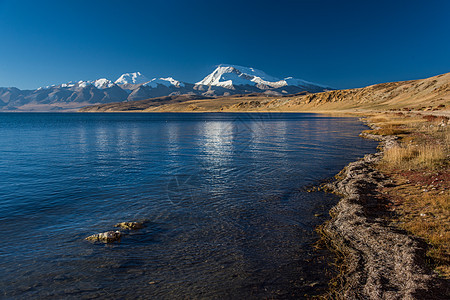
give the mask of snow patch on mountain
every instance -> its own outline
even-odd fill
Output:
[[[75,86],[75,84],[71,82],[68,83],[62,84],[61,83],[60,87],[71,87]]]
[[[42,87],[40,87],[36,90],[38,91],[46,89],[55,88],[85,88],[90,85],[94,86],[98,89],[105,89],[114,86],[113,82],[107,79],[103,78],[92,81],[79,81],[75,83],[71,81],[70,82],[57,85],[53,85]]]
[[[113,82],[105,78],[101,78],[101,79],[96,80],[93,82],[92,83],[96,88],[101,89],[109,88],[113,86],[114,84]]]
[[[145,83],[150,81],[149,79],[139,72],[136,72],[132,73],[126,73],[121,75],[115,82],[117,84],[140,84]]]
[[[79,81],[77,84],[78,87],[83,88],[88,87],[86,86],[92,85],[96,87],[98,89],[105,89],[114,86],[114,83],[111,81],[107,79],[103,78],[92,81]],[[71,84],[66,87],[71,87],[75,85]],[[61,87],[64,87],[62,84]]]
[[[173,86],[178,87],[183,87],[186,85],[185,84],[171,77],[166,77],[168,78],[155,78],[148,82],[144,84],[144,86],[148,86],[154,88],[155,88],[159,85],[163,85],[167,87]]]

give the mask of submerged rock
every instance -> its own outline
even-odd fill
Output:
[[[113,242],[118,241],[122,238],[121,237],[127,234],[127,232],[121,231],[115,230],[117,231],[109,231],[101,233],[94,234],[85,238],[85,240],[87,240],[97,242],[109,243]],[[134,222],[123,222],[119,223],[114,226],[124,230],[135,230],[140,229],[145,227],[144,225],[145,221],[138,222],[136,221]]]
[[[91,241],[96,241],[100,242],[109,243],[120,240],[122,233],[119,231],[109,231],[101,233],[100,233],[89,236],[86,238],[84,239]]]
[[[140,229],[144,228],[144,222],[122,222],[117,224],[113,227],[118,227],[123,229],[132,230]]]

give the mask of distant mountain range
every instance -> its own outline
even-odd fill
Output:
[[[400,114],[412,111],[422,111],[436,115],[447,116],[450,112],[450,72],[428,78],[415,80],[382,83],[360,88],[341,90],[333,90],[315,94],[304,92],[292,95],[270,97],[264,94],[255,93],[240,95],[233,95],[226,97],[211,97],[199,95],[179,95],[159,97],[144,100],[127,102],[119,102],[87,106],[80,109],[79,112],[266,112],[270,111],[279,112],[327,112],[386,111],[396,111]]]
[[[86,105],[133,101],[165,96],[188,95],[194,95],[214,97],[239,94],[260,93],[275,95],[295,94],[302,92],[319,92],[332,89],[325,86],[290,77],[282,79],[276,78],[254,68],[223,64],[218,66],[214,71],[199,82],[195,83],[182,82],[170,77],[149,79],[139,72],[122,74],[115,82],[104,78],[92,81],[81,81],[43,87],[33,90],[21,90],[13,87],[7,88],[0,88],[0,111],[42,111],[65,110],[75,110]]]

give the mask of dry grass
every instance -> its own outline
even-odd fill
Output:
[[[380,128],[382,129],[368,130],[363,131],[363,133],[368,133],[385,136],[388,135],[398,135],[407,133],[404,129],[394,128]]]
[[[401,184],[393,188],[386,189],[394,204],[393,210],[396,212],[397,216],[394,221],[402,228],[426,240],[430,245],[427,255],[431,260],[431,264],[435,265],[435,268],[443,277],[450,278],[450,191],[446,191],[432,190],[416,184]],[[393,175],[397,182],[401,182],[404,177],[400,175]]]
[[[437,271],[445,278],[450,278],[450,156],[450,124],[448,118],[431,116],[412,116],[401,114],[385,114],[369,118],[370,122],[374,123],[379,129],[367,132],[374,134],[391,134],[399,136],[399,145],[385,151],[384,157],[378,166],[380,171],[390,176],[397,184],[393,187],[385,187],[382,192],[388,196],[392,203],[391,207],[397,216],[394,221],[402,228],[423,239],[430,245],[427,255]]]
[[[441,168],[446,162],[446,155],[445,148],[441,145],[437,144],[419,145],[408,144],[406,145],[396,146],[387,150],[384,155],[383,162],[385,164],[385,168],[406,169],[431,169],[433,170]]]

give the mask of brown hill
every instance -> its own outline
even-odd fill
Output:
[[[157,108],[158,107],[169,104],[175,105],[179,103],[186,102],[195,99],[211,99],[213,98],[199,95],[174,95],[172,96],[166,96],[153,98],[144,100],[125,102],[118,102],[88,106],[81,108],[78,112],[134,112],[141,112],[147,109]]]

